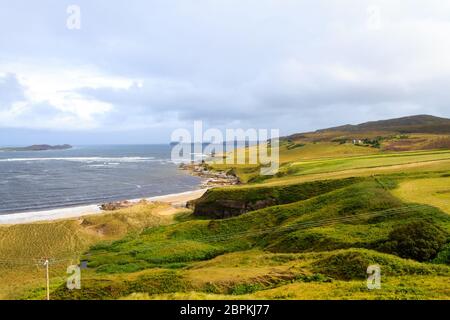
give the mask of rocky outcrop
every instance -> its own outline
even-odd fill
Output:
[[[212,219],[222,219],[240,215],[252,211],[276,205],[286,204],[303,200],[341,188],[357,182],[359,178],[347,178],[347,179],[319,181],[280,186],[266,187],[259,186],[255,187],[235,188],[214,188],[207,191],[201,198],[188,202],[187,206],[193,210],[194,215],[205,217]]]
[[[110,202],[102,204],[99,206],[101,210],[106,211],[112,211],[133,206],[137,204],[144,204],[148,203],[148,201],[144,199],[143,199],[139,201],[127,201],[129,200]]]
[[[204,163],[193,163],[189,164],[180,164],[179,169],[189,171],[193,175],[202,178],[201,188],[208,188],[240,184],[239,178],[233,174],[229,172],[212,170]]]
[[[250,211],[256,210],[275,205],[276,205],[278,200],[271,198],[264,200],[258,200],[253,202],[249,202],[242,200],[217,200],[214,206],[212,208],[209,203],[205,205],[201,202],[196,203],[193,201],[188,204],[188,207],[194,209],[194,215],[201,216],[206,215],[210,218],[220,219],[227,218],[240,215]]]

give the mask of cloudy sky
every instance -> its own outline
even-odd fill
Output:
[[[0,146],[39,143],[157,143],[169,141],[172,130],[179,128],[191,129],[193,120],[203,120],[206,127],[227,128],[279,128],[283,134],[313,130],[331,126],[416,114],[428,114],[450,117],[450,1],[396,0],[377,1],[353,0],[144,0],[115,1],[91,0],[18,0],[12,1],[0,0]],[[80,29],[77,28],[76,11],[67,10],[71,4],[80,8]]]

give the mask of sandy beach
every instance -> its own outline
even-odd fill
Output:
[[[30,212],[16,213],[0,215],[0,225],[17,224],[23,224],[35,222],[75,218],[88,215],[107,213],[107,211],[103,211],[99,208],[100,204],[94,204],[92,205],[88,205],[40,211]],[[173,194],[128,200],[130,202],[137,202],[143,199],[150,201],[168,203],[175,207],[185,206],[186,202],[200,197],[205,193],[207,188]]]

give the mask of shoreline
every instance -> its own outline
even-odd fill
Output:
[[[84,216],[97,214],[110,213],[114,212],[100,209],[101,204],[94,204],[90,205],[86,205],[45,210],[28,212],[4,214],[5,215],[0,215],[0,225],[6,225],[25,224],[29,223],[50,221],[77,218]],[[208,188],[203,188],[194,190],[171,194],[127,200],[129,203],[137,203],[142,200],[146,200],[152,202],[164,202],[176,207],[184,206],[186,202],[201,197],[206,192]]]

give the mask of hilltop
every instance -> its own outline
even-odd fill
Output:
[[[348,124],[340,126],[317,130],[314,132],[294,134],[287,137],[289,139],[301,138],[302,135],[309,134],[320,134],[333,132],[344,133],[349,133],[370,134],[374,132],[382,132],[394,134],[421,133],[446,134],[450,134],[450,119],[438,117],[430,115],[416,115],[414,116],[410,116],[398,118],[361,123],[356,125]]]
[[[378,131],[383,131],[399,133],[434,133],[438,134],[445,133],[450,133],[450,119],[442,118],[429,115],[416,115],[414,116],[410,116],[392,119],[376,121],[372,121],[356,125],[350,125],[350,124],[316,131],[316,132],[339,131],[357,132]]]
[[[362,146],[370,146],[386,150],[397,151],[405,151],[435,149],[445,149],[450,148],[450,119],[442,118],[429,115],[417,115],[393,119],[374,121],[353,125],[349,124],[335,127],[317,130],[313,132],[299,133],[293,134],[283,138],[282,141],[301,143],[316,142],[326,142],[351,143]]]

